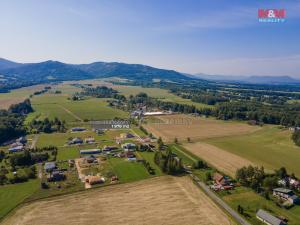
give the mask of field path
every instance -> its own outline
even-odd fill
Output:
[[[83,122],[83,119],[78,116],[68,109],[61,105],[59,105],[62,109],[72,116],[76,119],[80,121],[81,122]]]
[[[34,135],[33,139],[32,137],[32,142],[30,148],[33,149],[36,147],[36,144],[38,140],[39,136],[37,133],[36,135]]]
[[[209,144],[201,142],[197,142],[195,143],[187,143],[183,144],[183,147],[195,155],[199,157],[207,162],[220,171],[221,171],[233,177],[235,177],[236,170],[244,166],[253,165],[255,164],[246,159]]]

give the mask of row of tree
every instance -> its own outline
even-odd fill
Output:
[[[168,148],[165,152],[161,151],[157,151],[155,152],[154,161],[161,169],[164,172],[168,174],[172,174],[174,175],[182,173],[184,170],[182,162],[182,159],[176,156],[178,155],[174,154],[170,148]]]
[[[65,132],[67,129],[65,125],[65,121],[62,121],[55,117],[54,120],[50,120],[47,118],[46,118],[43,120],[39,120],[33,119],[28,125],[31,132],[33,133],[46,132],[44,133],[61,132]]]
[[[292,139],[297,146],[300,146],[300,130],[295,130],[292,136]]]

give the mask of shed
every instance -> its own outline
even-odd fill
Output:
[[[261,209],[256,213],[256,217],[261,221],[269,225],[285,225],[286,223],[278,218],[265,211]]]
[[[100,154],[101,152],[101,150],[99,149],[87,149],[85,150],[80,150],[80,154]]]
[[[104,183],[105,181],[105,179],[101,177],[97,176],[87,176],[86,178],[86,182],[90,184],[91,185]]]

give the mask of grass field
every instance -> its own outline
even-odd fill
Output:
[[[4,216],[27,198],[37,191],[40,185],[40,183],[38,179],[34,179],[36,180],[31,180],[27,182],[18,184],[2,186],[0,188],[0,221]]]
[[[134,162],[130,162],[123,158],[110,158],[109,161],[113,170],[117,175],[120,181],[123,182],[130,182],[148,178],[151,176],[147,171],[145,167],[140,163]]]
[[[80,101],[74,101],[68,100],[66,96],[62,95],[46,94],[45,95],[37,96],[32,99],[32,105],[35,111],[34,114],[43,118],[47,117],[51,119],[56,117],[67,122],[81,121],[86,119],[91,120],[95,120],[112,119],[116,117],[123,118],[129,117],[127,113],[123,111],[109,107],[106,101],[108,99],[92,98]]]
[[[253,132],[260,129],[260,127],[247,125],[246,123],[241,123],[237,122],[216,120],[211,118],[205,118],[195,117],[180,114],[176,115],[155,117],[164,122],[156,123],[150,122],[144,125],[143,125],[146,129],[157,137],[162,137],[165,141],[169,142],[173,141],[175,137],[181,141],[186,141],[187,137],[190,137],[192,141],[202,140],[210,138],[228,136],[244,134]]]
[[[277,169],[283,166],[287,168],[289,173],[295,172],[296,176],[300,176],[300,147],[295,146],[290,137],[291,133],[286,130],[281,130],[276,127],[272,126],[266,126],[261,130],[251,134],[238,136],[234,137],[226,137],[208,140],[207,142],[212,145],[249,160],[260,166],[262,165],[268,169]]]
[[[152,224],[177,225],[187,224],[202,225],[228,225],[233,223],[230,220],[217,205],[200,190],[193,183],[188,177],[174,177],[164,176],[142,181],[100,188],[85,192],[50,199],[36,202],[22,207],[4,221],[3,225],[19,224],[26,225],[48,225],[53,224],[57,225],[74,224],[80,225],[87,224],[93,225],[104,224],[108,224],[112,225],[119,224],[123,224],[138,225],[143,224],[148,225]]]

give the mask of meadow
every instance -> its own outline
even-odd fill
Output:
[[[241,157],[249,160],[257,165],[262,166],[268,169],[278,169],[283,166],[287,169],[289,173],[295,173],[296,176],[300,177],[300,147],[298,147],[292,142],[291,137],[291,132],[287,130],[282,130],[275,126],[266,126],[261,130],[250,134],[244,135],[218,138],[214,139],[207,140],[206,142],[212,145],[216,146],[221,149],[237,155]]]
[[[25,199],[29,197],[33,194],[38,190],[40,186],[40,182],[38,179],[34,179],[27,182],[18,184],[1,186],[0,189],[0,200],[1,198],[0,205],[0,220],[8,213],[18,205],[22,203]]]

